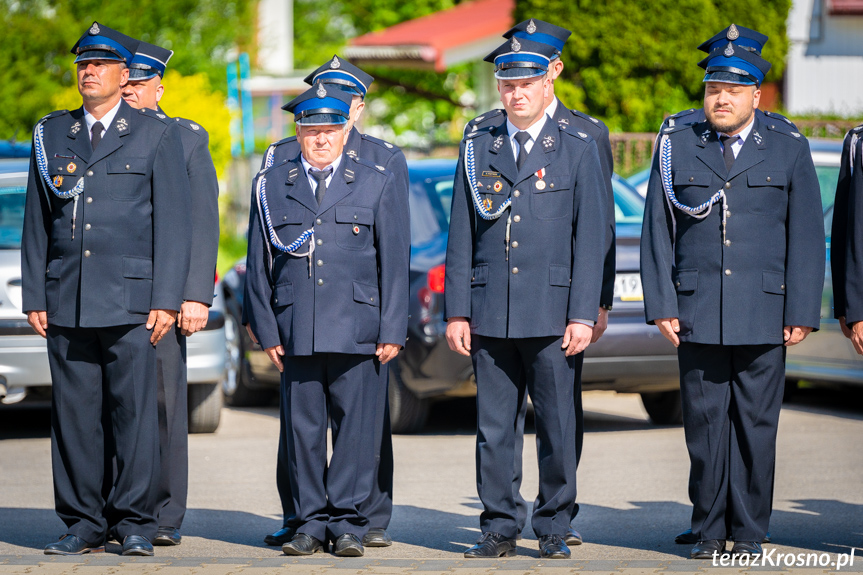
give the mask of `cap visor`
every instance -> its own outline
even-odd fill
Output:
[[[545,75],[548,71],[536,68],[520,67],[514,67],[512,68],[500,69],[495,72],[495,79],[527,79]]]
[[[129,81],[136,81],[147,80],[159,76],[158,72],[154,69],[148,69],[148,70],[137,68],[129,68]]]
[[[756,85],[757,83],[754,78],[735,73],[723,71],[715,71],[706,74],[703,80],[704,83],[709,82],[714,82],[747,85]]]
[[[340,125],[348,123],[346,117],[336,114],[310,114],[306,116],[295,120],[297,124],[305,126],[328,125]]]
[[[121,62],[125,62],[125,59],[113,52],[105,50],[87,50],[79,53],[74,62],[75,63],[92,60],[112,60]]]

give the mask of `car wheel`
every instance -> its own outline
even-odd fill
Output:
[[[188,386],[188,424],[190,433],[212,433],[219,427],[221,411],[223,400],[221,386],[217,383],[210,384],[193,384]]]
[[[243,344],[243,338],[240,330],[244,329],[232,313],[225,313],[225,329],[227,349],[227,368],[225,377],[222,383],[222,390],[225,401],[228,405],[239,407],[261,406],[269,403],[272,397],[272,392],[265,390],[253,389],[248,386],[251,379],[250,367],[245,359],[245,350]]]
[[[399,434],[408,434],[420,432],[425,424],[429,410],[429,400],[419,398],[405,386],[401,377],[400,367],[396,361],[391,367],[388,388],[390,419],[392,432]]]
[[[648,393],[640,393],[642,402],[652,422],[659,425],[673,425],[682,423],[682,416],[681,395],[679,390]]]

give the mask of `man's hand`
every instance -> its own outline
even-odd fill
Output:
[[[607,329],[608,323],[608,310],[604,308],[600,308],[598,318],[592,329],[593,331],[592,337],[590,343],[594,343],[598,341]]]
[[[156,345],[175,323],[178,312],[174,310],[160,310],[152,309],[149,314],[146,325],[146,329],[153,331],[150,340],[152,345]]]
[[[379,343],[376,347],[375,355],[379,358],[381,364],[385,364],[396,357],[400,350],[401,346],[397,344],[387,343]]]
[[[852,329],[853,334],[852,335],[851,340],[858,354],[863,355],[863,321],[858,321],[853,324]]]
[[[847,325],[845,316],[840,316],[839,321],[840,327],[843,334],[846,338],[851,339],[853,334],[852,330]]]
[[[186,336],[189,336],[203,329],[206,325],[208,320],[209,310],[208,306],[202,303],[193,301],[185,301],[181,306],[180,314],[177,319],[178,325],[182,334]]]
[[[281,374],[284,369],[283,363],[281,357],[285,355],[284,349],[282,345],[272,347],[264,349],[268,356],[271,361],[278,369]]]
[[[464,356],[470,356],[471,344],[471,337],[468,319],[464,317],[449,318],[446,330],[446,338],[450,349]]]
[[[257,344],[259,343],[255,336],[251,327],[250,328],[250,324],[246,324],[245,327],[250,338],[253,342],[253,343]]]
[[[783,331],[785,346],[792,346],[797,344],[804,340],[808,334],[812,331],[812,327],[802,326],[785,326]]]
[[[29,311],[27,314],[27,318],[28,322],[37,333],[44,338],[46,337],[46,331],[48,326],[47,315],[47,311]]]
[[[563,339],[561,348],[565,350],[565,357],[573,356],[585,350],[591,342],[594,328],[585,324],[577,322],[570,322],[567,326]]]
[[[679,347],[680,341],[678,335],[680,328],[678,318],[663,318],[655,320],[655,324],[659,329],[663,336],[665,336],[675,347]]]

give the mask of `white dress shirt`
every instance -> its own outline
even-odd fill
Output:
[[[97,120],[91,113],[84,108],[85,112],[84,118],[87,128],[88,136],[92,141],[92,127],[97,121],[102,123],[103,128],[102,135],[103,137],[105,133],[115,117],[123,100],[121,98],[114,107],[105,114],[102,118]]]
[[[533,145],[541,132],[547,119],[545,112],[540,119],[527,129],[522,131],[526,132],[530,135],[530,139],[525,144],[525,148],[528,154],[532,149]],[[514,156],[517,161],[519,150],[519,145],[513,136],[520,131],[507,117],[506,124],[509,138]]]
[[[754,123],[754,116],[752,120],[738,135],[738,139],[732,143],[732,151],[736,159],[746,139],[753,129]],[[722,133],[718,133],[718,136],[728,136],[728,134]],[[724,153],[724,146],[720,141],[720,146]]]
[[[318,170],[312,166],[301,154],[301,162],[311,188],[313,193],[316,191],[317,185],[317,180],[310,173],[310,169]],[[325,169],[330,166],[334,168],[325,181],[328,189],[332,179],[340,164],[342,156],[340,154],[333,163],[323,169]]]

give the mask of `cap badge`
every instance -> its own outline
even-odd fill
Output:
[[[338,69],[341,67],[341,63],[337,56],[334,56],[333,59],[330,64],[330,68],[333,69]]]
[[[126,119],[124,118],[119,118],[117,121],[117,128],[119,132],[122,132],[128,129],[128,124]]]
[[[526,28],[526,30],[528,34],[532,34],[536,32],[537,28],[533,20],[534,19],[531,19],[528,24]]]
[[[74,162],[70,162],[66,167],[67,172],[72,173],[74,173],[76,169],[77,166],[76,165]]]
[[[90,35],[97,35],[100,33],[100,29],[97,23],[94,22],[90,29],[88,31]]]
[[[732,23],[732,24],[729,28],[727,33],[726,38],[731,41],[738,39],[740,35],[736,25]]]
[[[511,49],[515,52],[516,52],[520,51],[521,47],[521,45],[515,37],[513,37],[511,43]]]
[[[730,57],[734,55],[734,49],[733,44],[729,43],[725,50],[724,49],[724,54],[726,57]]]
[[[71,126],[71,132],[72,134],[76,134],[80,131],[81,127],[81,126],[80,122],[77,122]]]
[[[326,97],[327,96],[327,92],[322,82],[318,82],[318,88],[316,92],[317,97],[322,99]]]

